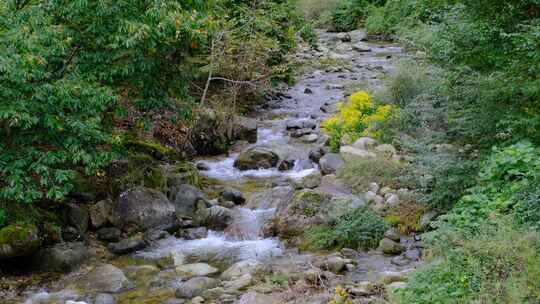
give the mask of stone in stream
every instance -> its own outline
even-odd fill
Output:
[[[353,44],[352,47],[353,50],[361,53],[370,52],[373,50],[370,47],[363,43],[355,43],[357,44]]]
[[[420,248],[415,248],[407,250],[404,254],[404,257],[412,261],[418,261],[420,258],[422,253]]]
[[[103,227],[105,228],[100,228],[97,232],[97,238],[102,241],[111,242],[118,242],[122,236],[122,232],[118,228],[114,227]]]
[[[192,299],[195,297],[199,296],[206,290],[211,289],[217,287],[219,283],[216,279],[205,277],[195,277],[185,282],[181,283],[175,292],[176,297],[181,298]]]
[[[200,162],[196,164],[196,168],[200,171],[206,171],[210,170],[210,167],[206,164],[202,162]]]
[[[333,153],[327,153],[319,160],[319,164],[321,172],[323,175],[335,173],[340,167],[344,165],[344,161],[340,154]]]
[[[197,217],[200,224],[205,226],[209,228],[209,229],[222,230],[231,224],[233,220],[233,215],[231,210],[227,208],[220,206],[215,206],[205,209],[199,210],[197,213]]]
[[[244,204],[246,200],[242,193],[237,189],[231,188],[225,188],[220,194],[220,199],[223,201],[231,201],[238,205]]]
[[[163,193],[155,190],[143,187],[136,187],[121,193],[113,208],[113,212],[112,221],[115,226],[125,231],[131,231],[146,230],[152,228],[168,228],[175,225],[176,221],[175,211],[175,207],[167,198]]]
[[[306,118],[302,118],[302,119],[289,120],[286,124],[286,129],[290,131],[292,130],[303,129],[315,129],[317,125],[316,121],[312,119]]]
[[[301,234],[308,229],[323,223],[326,218],[329,207],[329,203],[331,199],[331,195],[323,192],[309,189],[305,189],[296,192],[290,202],[278,206],[276,220],[276,228],[280,235],[287,236],[296,236]]]
[[[189,278],[193,277],[206,276],[210,276],[215,274],[219,272],[219,270],[207,264],[203,263],[195,263],[193,264],[186,264],[178,266],[175,269],[176,273],[183,277]]]
[[[16,257],[31,255],[38,250],[41,243],[38,233],[38,228],[33,225],[9,225],[0,229],[0,260]]]
[[[157,229],[153,229],[153,230],[146,231],[144,235],[144,240],[151,243],[163,239],[170,237],[170,234],[166,231]]]
[[[228,291],[237,291],[245,288],[253,284],[253,278],[251,274],[247,273],[231,281],[227,281],[223,283],[224,288]]]
[[[306,143],[315,143],[319,138],[320,137],[316,134],[308,134],[310,135],[305,135],[301,137],[300,136],[300,140]]]
[[[247,170],[266,169],[272,168],[277,166],[279,160],[279,156],[273,151],[265,147],[254,147],[245,151],[238,156],[234,163],[234,167],[238,169],[243,171]]]
[[[234,136],[236,140],[245,140],[251,143],[256,143],[258,136],[257,131],[258,129],[256,120],[246,117],[236,116],[234,120],[234,124],[233,128],[234,132]]]
[[[309,128],[304,128],[300,129],[297,129],[291,132],[290,135],[291,137],[296,138],[300,138],[304,136],[313,134],[315,132],[313,129]]]
[[[120,269],[110,264],[105,264],[97,267],[80,279],[77,283],[78,287],[86,291],[92,291],[104,293],[116,293],[127,290],[135,286],[131,283]]]
[[[283,159],[278,165],[278,170],[281,171],[287,171],[293,169],[295,164],[295,160],[293,159]]]
[[[387,238],[383,238],[380,242],[380,245],[379,243],[381,249],[384,254],[395,255],[399,254],[403,252],[405,248],[400,244],[392,240]]]
[[[120,241],[116,243],[110,243],[107,248],[113,253],[121,255],[130,253],[144,249],[148,245],[141,238],[137,237],[130,237],[132,238],[125,239]]]
[[[97,294],[94,301],[94,304],[115,304],[116,302],[111,294],[105,293],[99,293],[101,294]]]
[[[208,234],[208,231],[206,227],[199,227],[195,228],[190,228],[179,230],[177,233],[177,237],[183,238],[187,240],[192,240],[206,238]]]
[[[89,254],[86,246],[81,242],[76,242],[72,243],[60,243],[53,245],[55,246],[40,249],[32,258],[32,262],[38,269],[53,272],[68,272],[79,266],[82,262],[86,260]]]
[[[318,187],[321,183],[322,176],[320,172],[318,171],[314,171],[309,174],[293,181],[294,185],[295,185],[296,189],[313,189]]]
[[[181,184],[179,185],[169,185],[168,196],[173,205],[175,209],[176,214],[181,215],[186,215],[191,216],[197,209],[197,202],[200,200],[204,200],[204,195],[201,190],[191,185],[187,184]]]
[[[319,147],[314,149],[309,152],[309,159],[315,163],[319,163],[319,161],[326,153],[325,149],[321,148],[323,147]]]
[[[220,279],[230,281],[241,277],[246,274],[250,274],[252,275],[257,272],[263,271],[265,267],[262,263],[256,260],[252,259],[241,261],[236,263],[231,266],[221,274]]]
[[[294,188],[290,186],[278,186],[263,192],[256,193],[251,196],[247,204],[248,208],[263,209],[275,208],[280,205],[285,204],[291,199],[294,193]]]
[[[305,88],[304,90],[304,94],[313,94],[313,91],[309,88]]]

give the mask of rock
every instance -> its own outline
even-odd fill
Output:
[[[192,240],[206,238],[208,234],[208,231],[206,227],[200,227],[196,228],[191,228],[180,230],[177,234],[178,237],[183,238],[187,240]]]
[[[201,295],[204,300],[213,300],[217,299],[225,293],[225,291],[224,289],[220,287],[215,287],[217,288],[208,289],[204,291]],[[191,303],[195,303],[193,301],[192,299]]]
[[[371,159],[376,158],[376,155],[372,152],[365,150],[356,148],[352,146],[343,146],[341,147],[340,148],[340,154],[345,161],[346,162],[352,162],[356,161],[360,159]]]
[[[337,39],[343,42],[351,42],[351,36],[347,33],[338,33],[336,37],[337,37]]]
[[[313,143],[317,141],[319,137],[317,134],[310,134],[301,137],[300,140],[306,143]]]
[[[28,224],[29,225],[9,225],[0,229],[0,260],[16,257],[27,256],[32,254],[38,250],[41,244],[41,241],[38,234],[38,229],[36,226]]]
[[[170,253],[170,256],[169,256],[173,266],[178,266],[183,265],[186,263],[187,259],[186,255],[180,251],[174,251]]]
[[[154,230],[150,230],[144,233],[144,240],[151,243],[163,239],[170,237],[170,235],[167,231],[155,229]]]
[[[155,190],[142,187],[136,187],[122,193],[113,208],[113,214],[112,221],[115,226],[125,231],[142,230],[146,230],[152,228],[168,228],[172,226],[176,223],[175,210],[175,206],[171,204],[165,195]]]
[[[195,277],[185,282],[181,283],[175,292],[175,296],[179,298],[184,298],[191,299],[202,294],[206,290],[214,288],[218,286],[218,280],[206,277]]]
[[[106,293],[116,293],[125,291],[135,286],[131,283],[120,269],[110,264],[105,264],[97,267],[80,279],[77,284],[82,290]]]
[[[300,138],[304,136],[309,135],[315,132],[314,131],[314,130],[310,128],[304,128],[302,129],[297,129],[293,130],[290,134],[291,137],[296,138]]]
[[[373,148],[378,145],[378,143],[375,139],[368,137],[362,137],[358,139],[351,145],[355,148],[363,150],[369,150]]]
[[[252,259],[241,261],[236,263],[231,266],[221,274],[220,278],[223,280],[227,280],[229,281],[234,280],[243,276],[247,274],[253,275],[255,273],[264,269],[264,265],[260,262],[256,260]]]
[[[380,244],[381,249],[384,254],[395,255],[402,253],[404,251],[404,247],[400,244],[390,239],[386,238],[385,238],[381,240],[379,246]]]
[[[220,230],[224,229],[231,224],[233,219],[233,215],[230,209],[220,206],[213,206],[213,207],[201,210],[197,212],[199,223],[211,229]]]
[[[385,232],[384,237],[396,242],[400,242],[401,237],[400,235],[395,228],[390,228]]]
[[[400,289],[407,287],[405,282],[395,282],[390,284],[389,284],[385,286],[386,290],[390,293],[392,293],[397,290]]]
[[[400,255],[400,256],[393,257],[391,260],[391,263],[397,266],[398,266],[402,267],[407,265],[411,263],[411,261]]]
[[[376,146],[374,150],[379,153],[387,156],[391,156],[397,153],[397,152],[396,148],[389,144],[384,144]]]
[[[234,124],[233,128],[234,132],[234,136],[236,140],[245,140],[252,144],[257,142],[258,132],[257,121],[253,119],[245,117],[236,116],[234,120]]]
[[[328,206],[331,199],[331,195],[320,191],[305,189],[296,192],[290,202],[286,204],[278,206],[276,218],[276,227],[278,232],[284,236],[294,236],[302,234],[305,231],[310,228],[323,223],[326,217],[328,210]]]
[[[89,222],[90,217],[88,211],[84,208],[75,204],[66,204],[63,211],[64,221],[70,226],[77,228],[78,232],[82,234],[88,230]]]
[[[294,188],[290,186],[278,186],[264,192],[255,193],[249,200],[247,205],[249,208],[262,209],[266,209],[275,208],[280,205],[286,204],[290,200],[294,194]]]
[[[345,268],[346,263],[344,259],[338,256],[332,256],[325,260],[325,265],[329,271],[334,272],[332,273],[338,274],[344,270]]]
[[[367,203],[377,202],[376,201],[376,199],[378,195],[375,192],[371,191],[367,191],[364,195],[364,197]],[[382,200],[382,197],[381,198]]]
[[[421,255],[422,254],[420,249],[418,248],[408,249],[404,254],[404,257],[410,260],[411,261],[417,261],[420,259]]]
[[[181,215],[192,216],[197,209],[197,202],[200,200],[204,200],[204,194],[197,188],[191,185],[187,184],[181,184],[179,185],[170,185],[169,187],[168,196],[173,205],[174,205],[176,214]]]
[[[379,274],[380,276],[380,283],[384,284],[385,285],[390,284],[394,282],[403,282],[407,280],[407,277],[410,272],[414,270],[412,269],[408,269],[410,270],[398,271],[384,271]]]
[[[399,205],[400,201],[399,197],[395,194],[390,194],[386,200],[386,204],[390,206],[395,206]]]
[[[206,276],[210,276],[215,274],[219,272],[219,270],[207,264],[203,263],[196,263],[192,264],[187,264],[181,265],[175,268],[176,273],[180,275],[181,276],[191,278],[191,277]]]
[[[317,125],[317,124],[313,119],[305,118],[303,119],[289,120],[286,124],[286,128],[287,130],[306,129],[304,128],[311,129],[315,129]]]
[[[72,270],[79,266],[82,262],[86,260],[89,254],[86,246],[81,242],[75,242],[73,243],[60,243],[53,245],[55,246],[40,249],[32,258],[33,263],[38,269],[53,272],[67,272]]]
[[[91,224],[93,228],[97,229],[107,224],[112,216],[112,206],[113,204],[111,200],[102,200],[93,205],[90,206],[88,210]]]
[[[196,166],[197,170],[202,171],[206,171],[210,170],[210,168],[208,164],[201,162],[197,163]]]
[[[379,194],[383,196],[387,196],[386,195],[393,192],[393,189],[392,189],[388,187],[384,187],[380,189]]]
[[[349,288],[347,288],[347,292],[352,295],[358,297],[366,297],[372,295],[374,295],[376,290],[371,282],[367,281],[362,281],[364,282],[360,282]]]
[[[420,226],[421,226],[422,230],[427,230],[429,227],[430,229],[430,224],[438,215],[439,214],[435,211],[429,211],[422,215],[422,216],[419,222]]]
[[[203,298],[204,297],[198,296],[196,297],[192,299],[191,299],[190,303],[193,304],[201,304],[205,302],[205,299]]]
[[[323,148],[319,147],[314,149],[309,152],[309,159],[315,163],[317,163],[318,164],[320,159],[326,154],[326,152]]]
[[[304,94],[313,94],[313,91],[309,88],[305,88],[304,90]]]
[[[94,304],[115,304],[116,302],[113,297],[112,295],[105,293],[99,293],[101,294],[97,294],[94,301]]]
[[[362,53],[367,52],[371,52],[372,50],[372,49],[363,43],[357,43],[353,45],[352,44],[352,49],[355,51]]]
[[[251,274],[247,273],[231,281],[228,281],[224,283],[224,288],[228,291],[237,291],[245,288],[252,285],[253,283],[253,278]]]
[[[244,293],[240,299],[234,304],[278,304],[282,303],[281,299],[275,295],[270,295],[262,294],[252,291],[249,292],[245,294]]]
[[[294,183],[297,189],[313,189],[318,187],[321,183],[322,176],[320,172],[314,170],[314,171],[303,177],[297,180],[294,180]]]
[[[295,160],[293,159],[287,159],[283,160],[279,163],[278,168],[279,171],[287,171],[293,169],[295,164]]]
[[[341,254],[345,257],[349,259],[356,259],[358,255],[358,252],[356,250],[348,248],[345,248],[341,249]]]
[[[136,237],[133,237],[126,239],[119,241],[121,242],[114,243],[110,243],[108,246],[109,251],[113,253],[121,255],[130,253],[144,249],[147,246],[145,242],[140,238]]]
[[[369,184],[369,190],[375,194],[377,194],[377,192],[378,192],[380,188],[378,184],[374,182],[373,182]]]
[[[81,234],[80,234],[78,229],[74,227],[64,227],[66,228],[62,229],[62,240],[68,242],[73,242],[78,240],[81,238]]]
[[[185,304],[187,300],[183,299],[172,298],[167,300],[166,301],[162,303],[165,304]]]
[[[242,193],[238,190],[233,188],[228,188],[224,190],[223,190],[220,195],[220,199],[224,201],[231,201],[238,205],[244,204],[246,200]]]
[[[247,150],[240,154],[234,163],[234,167],[240,170],[268,169],[276,166],[279,160],[279,156],[274,152],[267,148],[261,147],[255,147]]]
[[[99,229],[97,232],[97,238],[102,241],[111,242],[118,242],[122,236],[122,232],[118,228],[114,227],[106,227]]]
[[[334,153],[327,153],[319,160],[319,164],[321,172],[323,175],[335,173],[340,167],[344,165],[344,161],[342,157],[338,154]]]

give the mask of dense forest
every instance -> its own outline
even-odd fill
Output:
[[[286,88],[294,86],[305,71],[324,64],[326,74],[341,63],[334,58],[300,63],[296,54],[302,51],[322,53],[320,33],[330,33],[345,43],[356,30],[366,31],[364,41],[399,44],[408,55],[395,61],[396,71],[385,74],[382,87],[374,88],[360,83],[319,126],[327,138],[319,154],[340,154],[354,142],[368,137],[398,151],[401,157],[348,161],[334,175],[362,200],[371,183],[409,190],[398,205],[379,210],[371,205],[333,215],[295,235],[282,232],[277,218],[276,235],[304,251],[378,248],[391,226],[402,235],[422,235],[422,265],[409,275],[406,285],[392,291],[374,284],[377,303],[540,303],[540,0],[205,0],[115,1],[11,0],[0,2],[0,266],[32,256],[40,249],[68,240],[73,232],[87,243],[92,241],[87,215],[83,229],[73,222],[73,214],[96,202],[115,200],[128,189],[142,187],[170,194],[171,175],[180,175],[189,186],[214,191],[217,182],[202,175],[194,158],[226,154],[240,139],[253,143],[249,126],[252,113],[269,112],[274,100],[287,100]],[[320,284],[333,295],[329,303],[362,303],[347,289]],[[293,185],[295,192],[292,202],[313,187]],[[274,274],[265,281],[291,282]],[[304,130],[312,127],[287,125],[286,129]],[[287,166],[284,159],[267,167]],[[310,152],[309,158],[316,163],[321,159]],[[132,233],[120,227],[124,236]]]

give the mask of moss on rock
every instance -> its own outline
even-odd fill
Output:
[[[13,224],[5,227],[0,230],[0,260],[3,259],[29,255],[36,251],[39,247],[41,243],[38,234],[38,229],[35,225],[27,224]]]

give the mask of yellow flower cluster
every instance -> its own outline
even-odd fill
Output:
[[[335,294],[334,299],[333,299],[328,303],[331,304],[352,304],[352,302],[350,298],[349,299],[349,295],[347,292],[343,287],[339,286],[338,285],[335,289]]]
[[[322,127],[335,139],[340,138],[346,134],[353,139],[363,136],[380,137],[380,133],[376,131],[377,124],[386,120],[392,111],[391,105],[382,105],[378,106],[374,104],[369,94],[364,91],[359,91],[350,96],[348,102],[338,104],[338,113],[324,121]]]

